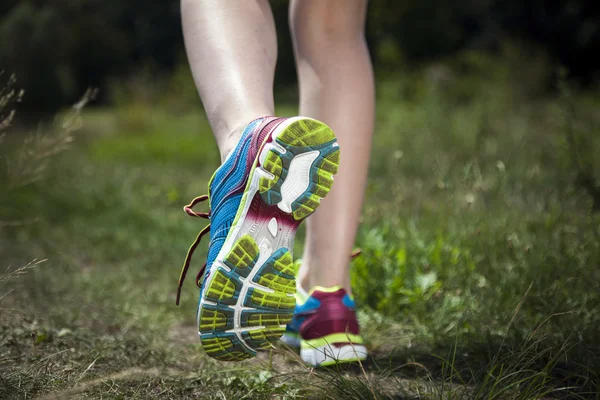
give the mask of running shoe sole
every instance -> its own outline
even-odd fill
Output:
[[[360,336],[347,333],[338,333],[325,336],[321,338],[301,341],[300,355],[303,361],[310,365],[322,367],[346,363],[359,362],[367,358],[368,352]]]
[[[301,221],[312,214],[329,191],[339,164],[339,148],[334,134],[328,126],[316,120],[303,117],[295,117],[283,121],[263,142],[251,169],[237,213],[224,244],[208,272],[199,304],[197,318],[200,339],[207,355],[222,361],[238,361],[255,356],[256,350],[268,348],[280,339],[292,317],[295,305],[295,268],[291,254],[297,228]]]

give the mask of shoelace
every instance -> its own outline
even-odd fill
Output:
[[[178,285],[176,300],[176,305],[179,305],[180,298],[182,287],[190,265],[193,254],[200,242],[203,236],[210,231],[210,222],[206,227],[202,229],[190,247],[186,256],[180,275]],[[197,212],[193,211],[193,207],[202,202],[207,201],[209,197],[207,194],[194,198],[191,203],[183,207],[183,209],[189,216],[210,220],[210,211],[207,213]],[[201,287],[200,282],[206,268],[206,262],[205,262],[196,276],[196,286]]]
[[[182,287],[191,263],[191,261],[193,254],[200,242],[203,236],[210,231],[210,222],[206,227],[201,230],[195,240],[190,247],[186,256],[179,278],[176,299],[176,305],[179,305]],[[197,204],[208,200],[209,196],[207,195],[203,195],[193,199],[191,203],[183,207],[183,209],[189,216],[199,218],[210,220],[210,209],[208,213],[192,211]],[[200,289],[201,285],[201,280],[206,268],[206,261],[199,271],[196,277],[196,284]],[[361,254],[361,249],[357,248],[352,251],[350,259],[354,259]]]

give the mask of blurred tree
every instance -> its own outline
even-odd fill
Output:
[[[41,110],[51,109],[65,100],[65,96],[72,88],[72,75],[69,67],[67,49],[68,45],[62,40],[65,36],[64,25],[59,11],[52,7],[46,7],[38,8],[27,2],[18,2],[0,22],[0,64],[2,68],[19,75],[19,85],[33,93],[34,109]]]
[[[182,48],[178,5],[177,1],[149,3],[138,0],[124,2],[95,0],[79,1],[60,0],[50,1],[25,1],[13,2],[12,7],[2,6],[0,17],[0,68],[17,74],[18,86],[25,88],[27,92],[22,109],[38,113],[50,113],[60,106],[73,101],[90,86],[103,86],[108,78],[130,73],[144,63],[161,70],[173,66]]]
[[[180,24],[179,0],[152,2],[137,0],[124,1],[110,0],[5,0],[0,3],[0,68],[17,74],[19,84],[28,91],[23,109],[35,112],[50,112],[62,105],[73,101],[90,85],[103,87],[107,79],[132,74],[143,65],[158,73],[168,71],[181,60],[184,53]],[[535,43],[545,49],[556,65],[564,65],[573,77],[588,84],[597,78],[600,62],[593,54],[600,54],[600,2],[588,0],[553,1],[549,0],[504,1],[496,0],[465,0],[454,2],[439,0],[370,0],[367,35],[377,68],[395,69],[400,61],[418,63],[443,57],[465,48],[493,51],[501,47],[504,39],[514,37]],[[278,33],[279,61],[276,76],[277,84],[289,84],[295,81],[293,53],[287,26],[287,0],[271,0]]]

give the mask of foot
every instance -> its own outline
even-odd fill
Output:
[[[304,302],[299,302],[296,306],[293,320],[288,326],[282,341],[291,346],[299,345],[301,358],[307,363],[314,366],[325,366],[348,362],[354,362],[366,359],[367,355],[367,350],[359,333],[359,327],[356,317],[354,300],[340,286],[330,288],[316,287],[311,290]]]
[[[301,318],[297,313],[298,308],[308,300],[308,293],[303,288],[298,279],[295,293],[296,305],[293,317],[289,324],[286,327],[285,332],[281,338],[281,342],[286,345],[295,349],[299,349],[301,346],[301,338],[300,334]],[[297,259],[294,263],[296,272],[300,270],[301,263],[301,259]]]
[[[325,124],[310,118],[297,117],[293,118],[265,118],[252,121],[244,131],[238,144],[214,175],[209,184],[210,218],[210,240],[208,257],[201,287],[197,318],[200,338],[207,355],[223,361],[236,361],[253,357],[257,350],[269,347],[280,338],[291,319],[295,304],[295,269],[291,256],[296,229],[301,222],[315,211],[320,201],[330,190],[339,163],[339,149],[333,132]],[[189,263],[189,257],[200,239],[196,240],[190,251],[184,270]],[[203,216],[192,211],[190,206],[186,211],[191,215]]]

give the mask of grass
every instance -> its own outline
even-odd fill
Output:
[[[169,102],[177,96],[166,92],[158,100],[129,97],[113,109],[89,109],[83,116],[84,128],[76,133],[70,149],[53,155],[31,184],[14,186],[1,181],[0,221],[12,221],[0,226],[0,253],[6,272],[0,282],[0,398],[190,398],[225,399],[295,398],[406,399],[498,399],[599,398],[600,254],[600,218],[594,211],[593,185],[600,173],[596,152],[600,143],[592,128],[598,124],[598,95],[582,92],[533,97],[523,94],[518,80],[496,63],[467,54],[442,66],[446,70],[415,72],[380,80],[377,127],[363,222],[357,242],[364,252],[352,265],[352,278],[365,337],[373,358],[364,365],[348,369],[311,370],[291,350],[275,349],[240,365],[214,362],[201,353],[194,326],[197,289],[189,279],[184,288],[181,308],[174,305],[179,266],[201,225],[180,210],[188,200],[206,191],[206,183],[219,162],[208,124],[198,110]],[[9,163],[18,152],[21,136],[8,134],[1,154]],[[283,105],[278,114],[293,115],[295,108]],[[591,186],[577,178],[583,173],[593,177]],[[199,265],[207,250],[202,246],[195,258]],[[47,259],[33,268],[31,261]]]

